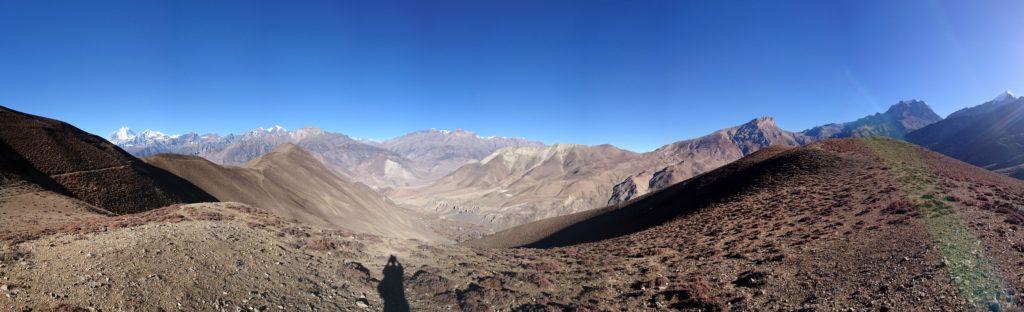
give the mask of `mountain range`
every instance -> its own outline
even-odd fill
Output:
[[[118,214],[138,212],[177,203],[211,201],[215,199],[202,190],[174,175],[140,161],[104,139],[85,132],[64,122],[19,112],[5,107],[0,107],[0,154],[5,184],[29,184],[47,191],[75,198],[87,203],[104,212]]]
[[[310,127],[290,131],[278,126],[267,129],[260,128],[240,135],[195,135],[168,136],[150,130],[136,136],[124,127],[109,138],[137,156],[146,156],[158,152],[198,155],[219,164],[238,165],[268,152],[282,143],[291,142],[307,150],[344,178],[371,185],[401,205],[442,218],[480,225],[492,231],[544,218],[572,213],[606,205],[621,203],[714,169],[769,146],[798,146],[824,139],[850,137],[886,136],[901,138],[912,131],[942,119],[922,101],[910,100],[897,102],[885,112],[867,116],[852,122],[829,124],[798,132],[785,131],[779,128],[772,117],[761,117],[741,125],[720,130],[699,138],[675,142],[646,153],[634,153],[608,145],[588,146],[565,144],[546,146],[541,143],[517,138],[481,137],[470,131],[423,130],[380,142],[360,140]]]
[[[883,136],[902,139],[906,134],[938,121],[942,120],[925,102],[917,100],[896,102],[885,113],[878,113],[850,122],[829,124],[798,132],[791,132],[779,129],[771,117],[762,117],[740,126],[724,129],[700,138],[678,142],[664,146],[651,153],[649,162],[659,164],[654,166],[649,165],[616,185],[614,195],[609,199],[608,204],[620,203],[651,191],[661,189],[736,160],[764,148],[771,146],[799,146],[815,141],[838,138]]]
[[[199,156],[221,165],[241,165],[269,152],[283,143],[293,143],[310,152],[328,167],[345,178],[379,188],[419,185],[443,175],[466,163],[483,157],[497,149],[508,146],[538,146],[543,144],[522,139],[491,137],[481,137],[469,131],[426,130],[412,133],[394,139],[381,142],[354,139],[343,134],[326,131],[315,127],[307,127],[292,131],[276,126],[267,129],[259,128],[240,134],[231,134],[223,136],[212,134],[201,135],[194,133],[172,136],[149,130],[136,134],[125,126],[110,135],[109,140],[135,156],[144,157],[160,153],[170,153]]]
[[[139,159],[117,146],[59,121],[0,108],[0,277],[0,307],[115,310],[124,306],[190,310],[230,307],[258,310],[272,305],[285,310],[486,310],[761,310],[902,309],[931,305],[956,310],[1011,310],[1020,306],[1024,256],[1024,182],[893,138],[902,138],[1003,172],[1015,166],[1020,99],[1004,96],[938,122],[925,104],[906,100],[881,113],[852,122],[797,132],[781,130],[768,116],[693,139],[674,142],[649,153],[635,153],[609,145],[535,144],[525,140],[472,144],[491,139],[456,131],[418,134],[401,142],[369,142],[312,128],[289,131],[279,127],[223,137],[120,131],[110,139],[146,157]],[[438,223],[465,233],[472,222],[498,232],[452,245],[436,230]],[[373,166],[392,161],[416,176],[393,184]],[[351,178],[350,174],[382,183],[375,189]],[[156,153],[170,146],[186,154]]]
[[[239,202],[263,208],[277,215],[303,224],[393,237],[412,238],[435,242],[438,238],[411,214],[396,207],[380,194],[364,184],[347,180],[335,174],[309,153],[293,143],[283,143],[269,153],[260,156],[241,166],[221,166],[197,156],[170,154],[158,154],[142,159],[147,163],[165,170],[183,178],[203,189],[221,201]]]
[[[974,164],[1010,175],[1022,176],[1021,143],[1016,141],[1019,99],[1006,92],[989,102],[953,113],[945,121],[920,99],[899,101],[884,111],[849,122],[827,124],[798,132],[781,130],[772,118],[766,116],[697,138],[675,142],[646,153],[634,153],[608,145],[590,146],[563,144],[551,146],[521,138],[482,137],[466,130],[422,130],[384,141],[361,140],[311,127],[290,131],[278,126],[225,136],[188,134],[172,136],[149,130],[136,134],[125,127],[112,134],[110,140],[138,157],[162,152],[196,155],[222,165],[241,165],[269,152],[281,144],[292,143],[308,151],[343,179],[367,184],[401,206],[447,220],[457,220],[484,227],[487,233],[531,221],[629,201],[729,163],[769,146],[801,146],[812,142],[837,138],[884,136],[907,140]]]
[[[957,111],[944,120],[930,125],[911,133],[906,137],[908,141],[980,167],[1000,172],[1024,180],[1024,97],[1016,97],[1007,92],[986,103]]]
[[[567,144],[558,144],[545,147],[511,147],[500,149],[481,160],[461,167],[431,184],[423,187],[397,189],[388,195],[397,202],[422,209],[449,219],[460,219],[482,224],[491,228],[500,228],[547,217],[584,210],[603,205],[611,190],[608,186],[618,179],[618,173],[631,166],[631,162],[637,160],[638,154],[609,145],[591,146]]]

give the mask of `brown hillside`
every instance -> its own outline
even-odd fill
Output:
[[[72,196],[115,213],[127,213],[143,211],[176,203],[198,202],[214,200],[211,196],[182,179],[138,160],[102,138],[89,134],[63,122],[22,113],[0,106],[0,152],[5,161],[2,167],[5,176],[17,176],[21,179],[39,184],[44,188]]]
[[[1021,231],[1024,224],[1024,183],[894,140],[876,138],[819,142],[802,148],[762,151],[729,165],[620,206],[527,224],[464,245],[487,247],[525,246],[532,247],[567,246],[550,250],[555,254],[586,255],[581,262],[596,255],[649,259],[672,271],[662,271],[669,281],[711,277],[710,289],[719,289],[715,297],[755,304],[774,302],[790,308],[839,300],[849,305],[867,305],[875,301],[903,307],[914,301],[929,306],[988,308],[998,305],[1008,307],[1020,302],[1018,290],[1024,287],[1024,235]],[[747,289],[756,289],[769,297],[744,295]]]
[[[435,236],[405,211],[393,206],[375,191],[363,184],[347,181],[331,171],[309,153],[294,144],[286,143],[240,167],[221,166],[199,157],[170,154],[160,154],[144,159],[149,163],[174,173],[188,180],[222,201],[240,202],[266,209],[281,216],[307,224],[389,236],[433,240]]]
[[[492,230],[503,229],[528,222],[603,206],[611,194],[611,186],[624,175],[620,173],[631,166],[631,161],[638,159],[638,154],[605,145],[591,146],[559,144],[554,146],[536,147],[509,147],[498,150],[479,162],[468,164],[428,186],[418,188],[398,189],[388,195],[397,202],[427,210],[449,219],[465,220],[483,225]]]
[[[1020,204],[1024,199],[1023,183],[896,141],[880,139],[852,139],[818,143],[802,148],[766,150],[692,180],[687,187],[709,196],[703,200],[684,194],[663,201],[672,209],[650,208],[669,217],[666,221],[649,218],[633,232],[613,229],[625,235],[557,248],[480,248],[425,244],[411,240],[352,235],[297,225],[239,203],[208,203],[180,206],[87,222],[52,235],[0,248],[0,273],[11,297],[0,296],[0,306],[18,310],[77,307],[106,310],[150,308],[196,310],[225,309],[344,310],[386,310],[401,305],[415,311],[651,311],[674,310],[733,311],[944,310],[1013,310],[1019,303],[1024,274],[1024,238]],[[625,215],[616,226],[647,218]],[[622,210],[662,193],[654,193],[615,210]]]

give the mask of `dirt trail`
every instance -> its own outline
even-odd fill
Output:
[[[126,169],[132,165],[121,165],[119,166],[115,166],[96,169],[86,170],[71,172],[50,175],[51,178],[56,178],[75,175],[79,174],[92,173],[96,173],[101,172],[118,169]]]
[[[1002,276],[965,220],[958,212],[954,198],[944,193],[938,183],[938,179],[929,169],[917,150],[912,146],[887,139],[871,139],[866,142],[894,171],[897,184],[907,195],[909,201],[915,206],[940,252],[951,278],[951,283],[956,286],[960,296],[970,304],[980,309],[997,309],[1014,306],[1012,294]]]

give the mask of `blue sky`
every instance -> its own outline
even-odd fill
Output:
[[[105,136],[122,125],[173,133],[193,131],[231,133],[278,124],[291,128],[314,125],[356,137],[382,139],[421,129],[469,129],[484,135],[528,137],[550,143],[612,144],[640,152],[769,114],[785,129],[800,130],[824,123],[852,120],[881,110],[901,99],[925,99],[941,115],[984,101],[1005,90],[1024,90],[1024,1],[381,1],[0,1],[0,105],[69,122],[85,130]]]

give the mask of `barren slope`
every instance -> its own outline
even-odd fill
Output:
[[[669,215],[667,222],[648,220],[650,226],[614,238],[557,248],[476,249],[462,246],[434,246],[406,240],[351,235],[293,224],[241,204],[219,203],[170,207],[136,215],[99,218],[39,239],[0,248],[0,274],[4,288],[0,306],[13,308],[90,307],[108,310],[151,308],[195,310],[225,309],[346,310],[383,310],[407,307],[418,311],[565,310],[911,310],[929,306],[958,311],[1011,307],[1021,300],[1018,290],[1024,285],[1024,236],[1020,218],[1024,184],[893,140],[859,140],[826,141],[799,149],[770,149],[697,178],[686,187],[708,196],[707,200],[680,193],[650,211]],[[625,215],[620,226],[645,215]],[[392,254],[401,266],[388,264]]]
[[[714,169],[739,159],[749,154],[770,146],[797,146],[808,143],[810,139],[798,133],[789,132],[779,128],[772,117],[761,117],[741,125],[720,130],[696,139],[680,141],[660,147],[654,151],[643,154],[640,159],[631,163],[630,175],[613,186],[612,196],[607,200],[607,204],[616,204],[679,182],[701,173]]]
[[[556,145],[548,147],[518,147],[501,149],[478,162],[464,166],[427,187],[395,190],[390,197],[400,203],[416,207],[422,207],[445,218],[469,221],[485,225],[492,229],[500,229],[527,222],[602,206],[610,194],[612,184],[621,178],[630,161],[636,159],[637,154],[609,146]]]
[[[241,202],[265,209],[283,217],[316,226],[347,229],[354,231],[388,236],[432,240],[436,237],[407,212],[392,205],[380,194],[363,184],[349,181],[335,174],[302,148],[290,143],[284,143],[271,152],[253,160],[242,167],[227,167],[218,165],[199,157],[170,154],[160,154],[144,159],[149,163],[185,178],[222,201]]]
[[[988,169],[1000,171],[1011,175],[1018,174],[1016,168],[1024,164],[1024,98],[1016,98],[1007,95],[981,105],[959,111],[947,119],[910,133],[907,140],[948,156]]]
[[[466,245],[496,247],[520,245],[542,247],[571,246],[552,250],[580,255],[609,254],[650,259],[672,269],[668,281],[690,278],[710,279],[710,289],[721,289],[720,297],[738,289],[753,288],[768,294],[734,298],[742,302],[772,302],[793,308],[801,306],[840,307],[864,305],[899,306],[967,306],[984,309],[992,305],[1010,306],[1020,302],[1019,290],[1024,284],[1024,235],[1020,231],[1024,222],[1024,184],[1016,181],[904,143],[886,139],[828,141],[786,151],[768,150],[616,208],[611,207],[519,226]],[[737,276],[733,281],[719,276]]]
[[[278,127],[269,129],[260,128],[241,134],[231,134],[222,137],[216,134],[200,135],[191,133],[175,137],[165,137],[155,140],[135,140],[123,142],[121,146],[134,155],[141,157],[150,156],[160,153],[169,153],[201,156],[218,164],[227,165],[241,165],[265,154],[286,143],[293,143],[307,150],[336,173],[350,180],[381,188],[417,184],[424,178],[414,162],[396,153],[379,146],[351,138],[343,134],[325,131],[315,127],[306,127],[291,131]]]
[[[413,132],[379,143],[384,147],[416,162],[418,167],[426,174],[426,180],[432,181],[440,178],[454,171],[462,166],[482,159],[499,149],[509,147],[544,146],[541,143],[520,138],[490,137],[480,137],[474,132],[458,129],[453,131],[433,129]]]
[[[825,125],[806,130],[800,133],[816,140],[821,140],[833,138],[867,137],[882,136],[902,139],[906,135],[911,132],[942,120],[924,101],[916,100],[905,100],[893,105],[885,112],[867,116],[851,122]]]
[[[62,193],[115,213],[128,213],[142,211],[175,203],[209,201],[213,198],[187,181],[140,161],[102,138],[84,132],[68,124],[59,121],[18,112],[4,107],[0,107],[0,152],[2,175],[30,182],[57,193]]]

